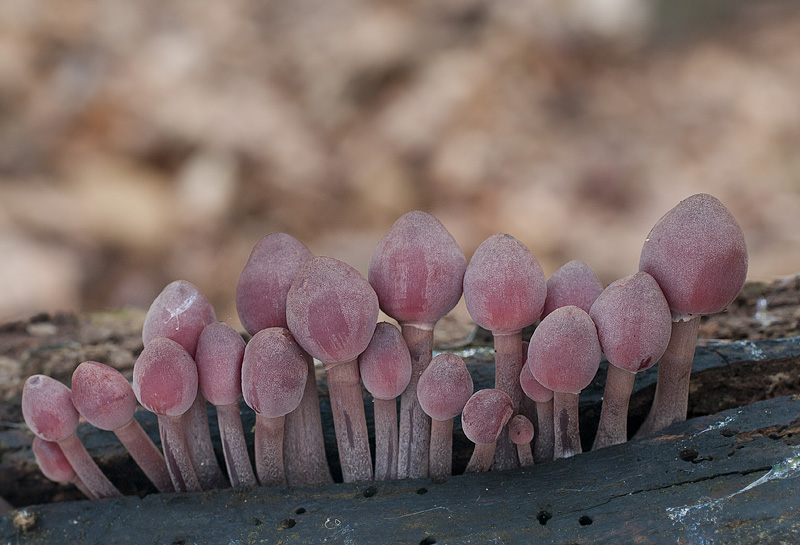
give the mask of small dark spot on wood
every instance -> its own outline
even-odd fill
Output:
[[[374,486],[369,486],[364,490],[363,495],[366,498],[370,498],[376,495],[378,491],[378,489]]]
[[[289,518],[290,519],[285,519],[280,522],[277,529],[281,530],[293,528],[296,524],[296,523],[295,519]]]
[[[739,430],[734,428],[723,428],[721,431],[721,435],[725,437],[732,437],[736,436],[739,432]]]
[[[582,526],[586,526],[591,525],[593,521],[592,518],[586,515],[584,515],[579,518],[579,524]]]
[[[172,545],[186,545],[187,540],[184,538],[177,538],[179,539],[175,539],[172,543]]]
[[[420,495],[426,494],[428,491],[428,489],[424,487],[423,487],[416,490],[416,493]]]
[[[294,510],[295,515],[296,514],[302,514],[306,513],[306,509],[303,507],[299,507]]]
[[[264,523],[263,522],[263,521],[255,517],[252,517],[251,520],[251,524],[255,526],[259,526]]]
[[[424,538],[424,539],[420,541],[420,545],[432,545],[437,543],[436,539],[432,536],[428,536]]]
[[[699,454],[696,450],[692,449],[684,449],[679,455],[680,459],[687,462],[693,462],[697,458]]]
[[[552,514],[547,511],[543,510],[537,514],[537,519],[541,525],[546,525],[548,521],[552,518]]]

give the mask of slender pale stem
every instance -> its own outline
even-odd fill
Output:
[[[155,486],[158,491],[163,493],[174,492],[174,488],[163,456],[135,418],[131,418],[130,422],[113,431],[120,441],[148,478]]]
[[[381,399],[375,398],[374,403],[375,441],[376,445],[375,454],[375,480],[389,480],[397,478],[398,429],[396,398],[388,399]]]
[[[372,480],[372,463],[368,437],[358,364],[357,359],[349,362],[340,363],[326,367],[327,379],[339,455],[344,482],[365,481]]]
[[[82,480],[76,475],[70,482],[72,484],[90,500],[96,499],[100,499],[92,493],[84,484]]]
[[[190,457],[181,416],[174,416],[158,415],[159,428],[165,461],[174,487],[176,492],[196,492],[202,489]]]
[[[300,405],[293,411],[286,415],[285,425],[284,456],[288,485],[311,486],[317,486],[333,483],[326,457],[314,362],[311,356],[304,354],[308,365],[308,377]]]
[[[91,493],[98,498],[120,497],[121,493],[105,476],[83,446],[75,433],[58,443],[64,455],[72,466],[77,475]]]
[[[689,383],[696,344],[700,318],[693,318],[687,321],[673,321],[671,338],[666,351],[660,360],[658,366],[658,379],[653,402],[649,414],[637,433],[636,438],[652,434],[676,422],[684,421],[687,415]]]
[[[401,396],[399,431],[398,478],[424,478],[428,476],[430,429],[430,418],[422,409],[417,398],[417,385],[422,372],[426,369],[432,358],[433,336],[433,326],[423,326],[412,324],[401,324],[403,334],[412,357],[412,371],[410,383]]]
[[[530,443],[516,445],[518,457],[520,462],[520,467],[528,467],[534,465],[534,460]]]
[[[432,419],[431,424],[430,457],[429,467],[431,480],[436,483],[441,483],[446,481],[452,475],[452,449],[453,427],[453,419],[442,421]]]
[[[489,471],[493,460],[496,447],[496,442],[485,444],[475,444],[475,448],[466,468],[465,473],[480,473]]]
[[[217,415],[221,441],[227,470],[232,487],[251,487],[257,484],[248,453],[243,431],[238,402],[233,404],[217,406]]]
[[[521,331],[494,335],[495,359],[495,388],[503,391],[508,394],[511,399],[515,415],[520,412],[520,407],[523,396],[519,378],[524,362],[522,344]],[[493,466],[494,470],[505,470],[519,467],[516,448],[509,436],[508,427],[505,426],[497,440]]]
[[[269,418],[257,414],[255,432],[255,447],[256,467],[259,483],[263,486],[278,486],[287,484],[283,455],[283,444],[285,417]]]
[[[629,402],[635,379],[635,373],[620,368],[610,363],[608,370],[600,418],[592,450],[623,443],[627,441],[627,426]]]
[[[579,429],[579,394],[570,393],[554,392],[554,459],[566,458],[582,452]]]
[[[203,489],[207,490],[227,487],[227,482],[217,460],[210,437],[206,399],[198,389],[194,403],[182,419],[187,443],[191,460],[195,468],[195,471]]]
[[[534,439],[534,459],[536,463],[542,463],[552,461],[554,453],[554,429],[553,398],[548,401],[536,403],[536,423]]]

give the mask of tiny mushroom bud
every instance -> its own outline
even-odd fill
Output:
[[[464,406],[461,417],[463,430],[468,439],[475,443],[475,448],[466,469],[466,473],[477,473],[489,471],[493,461],[496,441],[502,430],[513,415],[513,407],[510,397],[503,391],[496,389],[484,389],[473,394]]]
[[[527,397],[535,402],[536,412],[536,423],[534,439],[534,459],[536,463],[552,461],[554,452],[554,423],[553,404],[554,392],[543,386],[536,380],[531,371],[529,365],[525,364],[520,374],[521,386]]]
[[[508,427],[510,439],[516,445],[521,467],[527,467],[534,464],[534,460],[530,444],[534,437],[534,427],[530,420],[522,415],[515,415],[509,422]]]
[[[653,433],[675,422],[685,420],[687,414],[689,382],[700,316],[722,311],[737,296],[745,281],[748,265],[748,257],[744,235],[734,217],[719,200],[709,194],[696,194],[682,201],[659,220],[648,235],[641,252],[639,268],[653,276],[660,287],[672,311],[673,323],[670,343],[659,365],[657,386],[652,407],[637,436]]]
[[[541,317],[546,317],[554,310],[561,307],[571,305],[576,306],[588,312],[595,299],[603,290],[603,285],[589,266],[585,262],[574,260],[568,262],[555,271],[547,281],[547,296]]]
[[[78,476],[70,463],[57,443],[45,440],[40,437],[35,436],[32,443],[32,450],[35,458],[40,469],[46,478],[54,482],[74,484],[88,499],[99,499],[91,491],[86,488],[82,481]]]
[[[430,447],[430,476],[434,482],[445,482],[452,473],[452,451],[453,419],[461,413],[466,403],[473,394],[473,381],[462,358],[452,354],[440,354],[433,358],[419,380],[417,393],[421,407],[432,420]]]

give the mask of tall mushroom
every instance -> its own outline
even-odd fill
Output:
[[[647,272],[640,272],[615,281],[602,292],[591,307],[590,315],[596,326],[601,347],[609,363],[600,419],[593,449],[621,443],[627,441],[627,413],[636,373],[652,367],[664,353],[670,340],[671,328],[671,315],[668,303],[655,280]]]
[[[569,305],[556,309],[542,320],[531,337],[528,354],[528,365],[537,381],[554,392],[554,458],[565,458],[581,452],[579,425],[579,392],[590,384],[598,369],[602,355],[595,325],[587,313],[576,306]]]
[[[556,270],[547,281],[547,295],[541,317],[546,317],[554,310],[563,306],[574,305],[588,312],[593,302],[603,290],[603,285],[589,266],[584,262],[577,260],[573,260],[566,263]]]
[[[32,451],[39,467],[46,478],[57,483],[65,483],[72,484],[78,488],[88,499],[98,499],[90,490],[85,487],[82,481],[77,475],[72,466],[66,458],[57,443],[45,440],[35,435],[32,442]]]
[[[461,413],[466,403],[472,395],[474,387],[472,378],[462,358],[452,354],[440,354],[435,356],[420,378],[418,384],[417,393],[421,407],[431,419],[430,457],[429,462],[430,476],[434,482],[445,482],[452,473],[452,453],[453,419]]]
[[[374,399],[375,445],[375,470],[374,475],[376,480],[397,479],[397,462],[398,442],[397,409],[396,399],[405,389],[410,381],[412,369],[410,353],[400,331],[392,324],[385,322],[379,322],[370,342],[365,350],[358,358],[361,379],[364,386]]]
[[[670,343],[658,366],[658,379],[653,405],[637,436],[653,433],[675,422],[685,420],[687,414],[689,382],[699,323],[699,316],[720,312],[733,300],[742,288],[747,274],[748,260],[745,238],[735,218],[719,200],[709,194],[696,194],[682,201],[659,220],[648,235],[641,253],[639,268],[653,276],[659,285],[671,309],[673,322]]]
[[[522,349],[522,329],[532,324],[540,317],[546,296],[546,279],[541,267],[526,245],[508,234],[495,234],[483,242],[474,253],[467,267],[463,282],[464,299],[468,310],[476,324],[493,332],[495,352],[495,387],[507,393],[511,399],[515,414],[519,412],[523,396],[519,378],[525,358]],[[494,463],[497,470],[512,469],[519,466],[516,450],[507,430],[503,430],[497,444]]]
[[[239,317],[245,329],[252,335],[263,329],[274,327],[288,328],[286,320],[286,296],[298,271],[313,255],[306,246],[290,235],[283,233],[272,233],[261,238],[255,245],[240,275],[236,292],[236,305]],[[313,358],[304,352],[309,370],[304,393],[299,407],[285,416],[284,456],[287,480],[290,485],[316,486],[333,483],[326,458],[315,370]]]
[[[496,389],[484,389],[474,393],[465,404],[461,417],[463,430],[468,439],[476,445],[466,468],[465,473],[474,473],[487,472],[491,467],[494,456],[496,441],[502,430],[513,415],[513,405],[509,396],[503,391]]]
[[[352,267],[333,258],[316,257],[305,264],[294,280],[287,296],[287,323],[296,340],[309,354],[323,362],[326,373],[344,482],[371,480],[373,473],[357,357],[367,348],[375,329],[379,312],[377,296],[368,282]]]
[[[521,386],[527,397],[535,402],[536,412],[536,422],[534,440],[534,459],[536,463],[552,461],[554,452],[554,424],[553,401],[554,395],[553,391],[546,388],[538,382],[531,372],[530,368],[526,363],[520,374],[520,380]]]
[[[409,385],[401,396],[399,432],[398,478],[428,477],[428,460],[430,433],[430,419],[419,406],[416,390],[418,380],[432,358],[433,330],[436,323],[455,306],[461,297],[463,276],[466,268],[466,260],[456,241],[441,223],[430,214],[420,211],[412,211],[399,218],[377,245],[369,266],[369,281],[377,294],[381,309],[399,322],[411,354],[413,370]]]

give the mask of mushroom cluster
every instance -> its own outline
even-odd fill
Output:
[[[44,475],[56,481],[74,484],[91,499],[120,495],[88,454],[75,433],[80,418],[101,429],[113,431],[159,492],[199,491],[229,486],[321,485],[334,482],[325,455],[314,359],[321,363],[326,376],[342,474],[344,482],[426,477],[442,483],[452,474],[453,420],[461,415],[462,432],[476,445],[466,472],[514,469],[581,453],[578,411],[579,394],[595,378],[603,353],[610,365],[594,449],[628,440],[628,402],[637,373],[660,362],[654,404],[638,435],[651,434],[686,417],[689,380],[699,316],[723,310],[741,290],[748,267],[743,233],[729,211],[712,195],[699,194],[682,201],[657,222],[644,243],[638,272],[604,287],[586,263],[571,260],[547,280],[537,260],[524,244],[508,234],[494,234],[478,247],[469,263],[453,237],[436,218],[420,210],[403,215],[376,246],[366,279],[349,265],[329,257],[315,257],[300,241],[279,232],[257,242],[240,276],[235,298],[244,334],[217,320],[212,304],[188,281],[174,281],[155,299],[144,320],[143,349],[134,366],[132,385],[116,370],[100,362],[82,362],[74,371],[71,389],[47,376],[35,375],[26,380],[22,400],[23,417],[35,436],[33,450]],[[493,333],[495,350],[495,387],[476,391],[465,361],[455,354],[433,354],[434,325],[463,297],[474,322]],[[134,417],[137,402],[158,417],[161,449],[150,440]],[[254,460],[248,451],[240,413],[241,399],[255,412]],[[209,435],[208,402],[216,407],[225,469],[219,464]],[[374,399],[374,446],[371,450],[362,386]],[[529,342],[522,339],[522,329],[537,323]],[[381,310],[400,325],[377,321]]]

